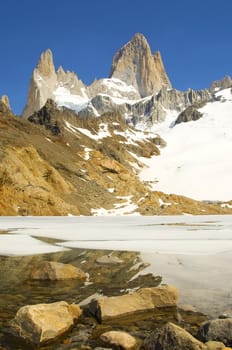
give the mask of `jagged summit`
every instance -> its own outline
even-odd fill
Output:
[[[47,49],[46,51],[42,53],[40,59],[36,68],[38,72],[39,72],[44,76],[51,76],[55,75],[55,68],[53,60],[53,55],[51,49]]]
[[[141,97],[145,97],[153,94],[159,91],[164,86],[171,88],[171,84],[165,70],[160,53],[158,52],[153,55],[152,54],[150,47],[145,37],[140,33],[136,33],[130,41],[126,44],[115,54],[111,68],[110,77],[117,78],[136,88],[140,94]]]
[[[55,67],[53,60],[52,50],[48,49],[40,55],[40,59],[35,69],[34,69],[30,83],[28,95],[27,104],[23,112],[23,117],[29,117],[35,112],[39,110],[43,107],[48,99],[52,99],[56,101],[58,95],[67,96],[70,92],[77,95],[83,95],[85,88],[85,86],[82,81],[78,79],[77,75],[73,72],[67,71],[66,73],[61,65],[56,72]]]

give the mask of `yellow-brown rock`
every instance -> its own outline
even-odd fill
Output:
[[[142,34],[138,33],[114,55],[110,76],[110,77],[117,78],[125,82],[129,85],[132,85],[140,94],[143,97],[156,93],[158,91],[164,86],[171,88],[171,84],[165,70],[160,53],[156,52],[153,56],[146,38]]]
[[[110,346],[114,346],[118,347],[123,350],[135,350],[139,348],[139,344],[137,340],[132,336],[129,334],[125,332],[119,331],[111,331],[103,333],[100,337],[100,340],[105,344]]]
[[[68,331],[70,327],[74,324],[75,320],[79,318],[81,314],[80,306],[73,304],[69,304],[63,301],[54,303],[31,305],[25,306],[19,309],[15,317],[11,323],[11,332],[20,337],[29,341],[34,344],[39,344],[47,342],[53,340]]]
[[[91,312],[102,322],[112,319],[121,317],[139,312],[151,310],[164,307],[176,306],[178,298],[178,292],[176,287],[168,285],[161,286],[152,288],[143,288],[131,294],[121,296],[109,297],[103,297],[92,301],[89,307]]]
[[[57,280],[76,279],[85,281],[87,279],[87,275],[80,269],[70,264],[65,264],[57,262],[49,261],[45,261],[40,264],[32,269],[30,277],[33,280],[49,280],[53,281]]]

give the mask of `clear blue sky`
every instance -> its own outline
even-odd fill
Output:
[[[30,77],[42,51],[48,48],[52,49],[56,68],[61,65],[66,69],[75,71],[85,84],[90,84],[94,78],[102,78],[108,76],[113,56],[118,49],[129,40],[137,32],[143,33],[150,44],[152,51],[160,50],[162,55],[167,72],[174,87],[183,91],[190,87],[196,89],[208,87],[212,81],[232,74],[232,0],[119,0],[106,0],[6,0],[1,5],[0,31],[1,35],[0,76],[0,95],[7,94],[10,98],[12,108],[15,113],[20,114],[25,105]]]

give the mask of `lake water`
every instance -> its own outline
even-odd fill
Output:
[[[150,266],[143,271],[162,275],[165,283],[175,284],[180,290],[180,302],[192,304],[204,311],[210,311],[215,314],[227,308],[232,308],[232,280],[231,276],[232,254],[232,216],[198,216],[182,215],[184,216],[148,217],[132,216],[114,217],[0,217],[0,230],[10,230],[8,234],[0,234],[0,255],[15,256],[37,254],[60,251],[72,248],[81,248],[140,251],[142,257]],[[60,241],[52,244],[45,243],[43,237],[48,237]]]

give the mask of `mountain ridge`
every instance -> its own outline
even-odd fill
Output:
[[[118,68],[119,59],[117,53],[112,75],[124,72],[128,65],[129,81],[124,81],[114,76],[97,80],[87,87],[74,72],[66,71],[60,66],[56,71],[52,53],[49,49],[42,53],[39,61],[33,72],[30,84],[27,104],[24,111],[24,118],[16,118],[10,110],[10,105],[7,96],[3,96],[0,102],[0,215],[127,215],[214,214],[232,214],[232,194],[230,190],[230,176],[232,169],[228,160],[232,146],[229,117],[232,109],[232,80],[229,76],[219,81],[214,81],[209,89],[195,91],[190,89],[184,92],[172,88],[162,64],[160,53],[153,55],[145,38],[140,34],[136,34],[129,43],[125,44],[120,51],[125,63]],[[154,75],[150,74],[155,68],[159,73],[160,79],[155,79],[158,85],[152,85]],[[148,61],[153,63],[146,73],[139,67]],[[146,91],[152,95],[142,97],[145,86],[154,90]],[[136,46],[142,52],[136,53]],[[154,69],[154,57],[157,62]]]

